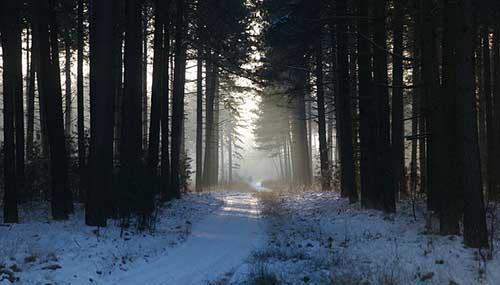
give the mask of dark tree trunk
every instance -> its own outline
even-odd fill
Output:
[[[219,72],[217,67],[217,71],[215,71],[215,77],[214,84],[215,82],[214,90],[215,88],[214,107],[214,113],[213,132],[212,136],[213,140],[213,152],[212,150],[213,159],[212,157],[213,166],[211,174],[211,184],[215,186],[219,184],[219,146],[220,140],[219,142],[220,130],[220,99],[219,94],[220,96],[219,89]]]
[[[337,98],[337,129],[339,133],[340,146],[341,184],[341,196],[348,197],[350,202],[353,203],[357,201],[358,197],[356,188],[355,175],[354,155],[352,134],[353,130],[352,125],[351,98],[349,80],[349,62],[347,44],[348,44],[347,27],[347,0],[337,1],[337,15],[340,17],[337,23],[337,31],[338,45],[337,52],[338,74],[339,93],[336,94]]]
[[[228,130],[229,132],[227,136],[228,136],[228,184],[231,185],[233,181],[233,122],[231,121],[230,120]]]
[[[430,1],[422,1],[422,16],[420,20],[422,24],[421,33],[421,55],[422,59],[421,74],[423,88],[417,95],[421,97],[427,98],[428,106],[424,113],[417,114],[426,118],[426,124],[425,129],[420,128],[419,133],[427,133],[430,137],[428,141],[426,152],[427,160],[427,169],[428,177],[426,186],[424,186],[427,190],[427,206],[432,211],[438,212],[440,207],[440,192],[442,187],[446,187],[442,184],[443,167],[446,167],[443,160],[447,159],[441,148],[444,146],[441,142],[443,119],[441,100],[439,83],[440,81],[437,62],[439,62],[436,46],[437,46],[437,40],[435,32],[436,23],[435,16],[432,12],[435,8]]]
[[[174,75],[173,88],[172,111],[172,124],[171,157],[171,176],[172,182],[170,196],[173,198],[180,198],[182,184],[181,175],[181,158],[182,132],[184,116],[184,95],[185,80],[186,58],[186,46],[184,42],[186,33],[185,12],[185,0],[176,0],[175,41],[175,58]]]
[[[142,145],[145,150],[148,146],[148,122],[147,118],[148,112],[148,95],[147,88],[148,84],[147,80],[148,50],[148,10],[147,5],[143,5],[142,26],[142,71],[142,118],[142,134],[143,140]]]
[[[376,130],[377,134],[376,138],[377,156],[377,175],[376,190],[379,196],[379,202],[378,207],[386,213],[390,213],[395,212],[395,196],[393,175],[391,165],[392,159],[392,155],[390,139],[390,118],[388,85],[386,43],[387,36],[386,31],[386,0],[380,0],[374,7],[374,16],[375,20],[374,27],[374,40],[377,47],[374,47],[374,81],[376,93],[375,107],[376,109]]]
[[[405,161],[404,136],[404,125],[403,116],[404,112],[403,101],[403,62],[402,58],[403,54],[403,24],[404,12],[403,1],[399,0],[394,0],[394,7],[393,30],[394,35],[393,52],[393,71],[392,110],[392,129],[393,169],[394,185],[396,193],[402,193],[406,192],[404,180]]]
[[[92,0],[91,4],[90,39],[90,69],[91,133],[89,167],[90,171],[86,205],[86,213],[85,220],[87,225],[94,226],[106,226],[106,221],[110,199],[112,191],[113,165],[113,107],[114,99],[113,92],[114,88],[113,71],[113,14],[114,6],[112,1],[106,1]]]
[[[40,69],[40,46],[39,48],[40,36],[39,11],[36,10],[38,6],[35,1],[30,1],[30,12],[32,16],[33,43],[32,52],[34,56],[34,60],[36,71],[36,83],[38,87],[37,92],[38,90],[39,116],[40,123],[41,141],[41,148],[43,157],[48,157],[49,153],[47,123],[47,119],[45,107],[46,103],[45,100],[43,84],[41,81],[42,76],[39,71]]]
[[[50,39],[51,61],[51,75],[50,79],[51,89],[47,96],[47,111],[49,138],[50,149],[53,190],[52,196],[53,200],[53,217],[67,218],[67,214],[73,212],[72,194],[69,187],[68,174],[68,161],[67,150],[65,141],[64,124],[62,101],[61,75],[59,57],[59,29],[56,16],[56,5],[55,0],[49,0],[49,13]],[[60,212],[55,215],[54,212]],[[54,204],[58,199],[59,201]]]
[[[83,22],[84,0],[78,0],[78,5],[77,12],[78,16],[77,31],[77,130],[78,152],[79,182],[79,200],[84,202],[87,183],[86,174],[86,155],[85,132],[85,122],[84,101],[83,62],[84,40]]]
[[[71,43],[70,36],[68,31],[66,31],[64,43],[65,45],[65,133],[67,138],[71,137],[72,113],[72,90],[71,67]]]
[[[225,161],[224,144],[224,140],[225,132],[224,128],[220,128],[220,133],[219,131],[220,137],[219,135],[220,147],[220,163],[219,163],[221,175],[220,179],[220,183],[224,184],[226,182],[225,179],[226,179],[225,174]]]
[[[67,155],[65,143],[60,79],[58,37],[54,14],[54,3],[47,0],[36,1],[35,6],[39,30],[39,40],[38,44],[40,58],[39,67],[40,98],[42,103],[41,107],[46,115],[48,136],[50,149],[50,163],[52,188],[51,201],[52,217],[57,220],[67,219],[69,214],[72,210],[71,193],[68,186],[67,165]],[[50,27],[51,33],[49,38],[49,18],[51,22]]]
[[[494,25],[493,48],[493,69],[493,105],[494,103],[493,118],[494,140],[496,146],[492,154],[488,153],[488,156],[494,156],[494,173],[498,175],[500,168],[500,149],[498,146],[500,142],[500,24],[497,20]],[[494,197],[497,201],[500,196],[500,178],[495,178],[494,184],[492,189]],[[496,14],[500,13],[500,5],[496,4],[498,5]]]
[[[114,160],[119,160],[120,154],[121,128],[122,127],[121,120],[121,116],[123,96],[123,41],[125,5],[122,0],[113,0],[115,6],[113,15],[114,21],[113,43],[114,67],[113,71],[114,81],[114,88],[113,92],[114,100],[113,111],[114,115],[113,119],[114,133]]]
[[[30,60],[28,80],[27,95],[27,122],[26,145],[26,156],[27,160],[31,160],[33,156],[34,138],[34,130],[35,122],[34,124],[35,106],[35,80],[37,65],[37,61],[35,39],[34,35],[32,32],[31,45]]]
[[[327,136],[326,123],[325,100],[323,76],[323,53],[322,49],[321,38],[319,38],[316,44],[315,50],[316,64],[316,80],[317,98],[318,120],[318,129],[319,145],[321,172],[321,183],[323,191],[330,190],[331,174],[329,165],[328,150]],[[321,35],[321,31],[319,34]]]
[[[15,104],[16,98],[22,97],[22,55],[21,32],[21,6],[19,1],[4,1],[0,3],[1,8],[0,23],[3,64],[3,99],[4,155],[4,178],[3,215],[5,223],[16,223],[19,221],[17,208],[18,200],[16,185],[16,159],[14,122],[15,118]]]
[[[202,178],[203,180],[203,164],[202,160],[203,150],[202,152],[203,144],[203,106],[203,61],[202,56],[200,48],[198,51],[197,66],[197,86],[196,109],[196,172],[196,191],[201,191],[203,187]]]
[[[376,172],[375,127],[374,120],[375,115],[374,104],[374,97],[372,85],[372,77],[371,52],[370,43],[366,37],[370,38],[370,23],[367,19],[371,5],[372,4],[362,0],[358,0],[358,11],[359,15],[358,22],[358,67],[359,89],[359,105],[360,159],[361,202],[363,207],[370,208],[376,208],[376,194],[375,190]]]
[[[290,78],[292,82],[294,93],[290,94],[291,110],[291,132],[292,134],[290,144],[293,175],[293,183],[297,186],[310,186],[312,182],[311,171],[311,162],[309,156],[309,147],[306,122],[306,100],[307,72],[303,69],[290,70]],[[307,66],[306,62],[299,62],[297,66]]]
[[[203,164],[203,185],[209,187],[214,186],[212,183],[212,176],[214,164],[213,160],[214,142],[214,111],[215,89],[215,77],[216,67],[212,61],[207,61],[206,66],[206,96],[205,105],[206,103],[205,112],[205,158]]]
[[[168,192],[170,188],[171,182],[170,164],[169,139],[169,87],[170,63],[169,59],[170,47],[170,0],[165,3],[165,8],[164,43],[163,42],[164,49],[164,53],[163,57],[165,61],[165,66],[162,78],[164,93],[161,100],[161,176],[161,192],[162,200],[168,199]]]
[[[17,190],[19,201],[25,196],[25,143],[24,128],[25,124],[24,119],[24,100],[23,96],[22,73],[22,66],[21,68],[21,84],[20,91],[15,93],[14,101],[15,139],[16,179],[16,192]],[[17,45],[17,38],[16,36],[16,47]],[[23,40],[19,39],[19,43]],[[22,54],[21,56],[21,62],[22,60]],[[16,64],[17,67],[17,61]]]
[[[459,60],[457,80],[458,86],[456,103],[457,121],[457,139],[459,159],[458,168],[460,172],[459,179],[459,185],[463,186],[464,200],[464,241],[465,245],[476,248],[484,247],[488,247],[488,237],[484,205],[483,194],[481,187],[481,177],[477,122],[476,101],[474,87],[474,54],[473,37],[474,33],[473,14],[474,9],[472,0],[462,0],[458,7],[457,27],[459,32],[457,35],[458,42],[457,53]]]
[[[457,182],[460,178],[456,169],[459,159],[457,136],[457,119],[456,112],[457,110],[455,97],[458,92],[458,62],[457,53],[458,45],[462,44],[462,40],[458,41],[458,5],[456,1],[444,0],[444,5],[443,57],[443,90],[440,104],[443,116],[443,121],[433,135],[433,139],[439,140],[440,149],[444,151],[444,161],[436,161],[436,163],[442,164],[439,168],[443,171],[441,177],[439,177],[442,187],[440,190],[440,233],[446,235],[453,235],[459,233],[460,208],[463,186],[459,186]]]
[[[156,178],[158,173],[159,153],[160,134],[161,114],[161,103],[162,97],[165,92],[163,85],[164,81],[162,78],[164,72],[166,61],[164,57],[165,53],[163,45],[164,43],[164,20],[163,1],[157,0],[155,2],[155,20],[154,43],[153,76],[150,121],[148,157],[148,173],[154,178]]]
[[[142,59],[141,32],[141,0],[127,0],[126,4],[125,43],[124,68],[124,92],[122,106],[122,123],[120,161],[120,170],[121,196],[119,204],[120,211],[120,215],[126,222],[132,210],[141,207],[142,197],[140,191],[142,188],[142,163],[141,159],[142,153]]]
[[[495,145],[494,138],[493,109],[491,81],[491,73],[490,50],[489,46],[490,44],[488,27],[483,25],[481,28],[482,41],[483,77],[483,90],[485,102],[486,131],[487,151],[487,188],[489,197],[494,197],[495,174],[494,171],[494,154],[493,156]]]

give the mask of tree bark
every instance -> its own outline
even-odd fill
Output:
[[[84,100],[83,63],[84,41],[84,30],[83,22],[84,0],[78,0],[77,16],[77,94],[77,130],[78,152],[79,182],[79,200],[84,202],[87,183],[86,174],[86,155],[85,132],[85,123]]]
[[[318,117],[318,133],[319,145],[321,172],[321,182],[322,190],[325,191],[330,190],[331,174],[329,165],[328,148],[327,138],[325,106],[325,100],[323,76],[323,54],[321,40],[321,36],[320,37],[316,44],[315,50],[316,64],[316,81]],[[320,31],[319,34],[322,35]]]
[[[204,156],[205,156],[203,167],[203,185],[209,187],[214,186],[212,176],[214,164],[213,162],[214,140],[213,136],[214,132],[214,112],[215,90],[215,72],[217,72],[215,65],[212,61],[207,60],[206,67],[206,96],[205,105],[206,103],[205,112],[205,152]]]
[[[404,180],[405,175],[404,171],[405,167],[404,130],[404,124],[403,117],[404,113],[403,98],[403,89],[400,87],[403,86],[403,62],[402,58],[403,54],[403,22],[404,14],[403,1],[399,0],[394,0],[394,8],[393,29],[394,37],[393,50],[394,56],[392,57],[393,61],[393,78],[392,85],[394,86],[392,92],[392,140],[393,156],[394,188],[397,194],[406,192]]]
[[[460,160],[458,159],[461,154],[458,151],[457,132],[456,99],[455,97],[458,92],[458,68],[459,60],[457,52],[458,46],[462,44],[462,40],[458,41],[458,5],[456,1],[444,0],[444,19],[443,23],[444,27],[443,36],[443,90],[440,105],[442,109],[443,119],[442,123],[433,135],[433,139],[438,139],[444,160],[435,162],[441,164],[442,176],[439,178],[442,186],[439,200],[440,204],[440,232],[444,235],[454,235],[459,233],[459,222],[461,214],[460,205],[463,187],[457,184],[457,180],[461,180],[456,169]]]
[[[161,178],[161,196],[162,200],[168,199],[168,192],[170,188],[171,182],[170,162],[169,141],[169,94],[170,66],[170,23],[170,0],[165,3],[165,8],[164,12],[165,16],[164,29],[164,53],[163,57],[165,61],[165,68],[162,77],[163,81],[164,94],[162,94],[161,107],[161,166],[160,170]]]
[[[112,1],[106,1],[92,0],[91,6],[90,39],[90,69],[91,131],[89,169],[90,170],[85,219],[86,224],[92,226],[106,226],[106,222],[110,198],[112,191],[113,169],[113,106],[114,100],[113,59],[113,33],[114,29],[113,20],[113,14],[114,6]]]
[[[34,140],[34,131],[35,97],[35,79],[37,67],[37,62],[35,38],[34,34],[32,32],[31,37],[31,41],[30,60],[28,80],[27,95],[27,122],[26,145],[26,156],[27,160],[31,160],[33,156]]]
[[[65,46],[65,136],[69,139],[71,135],[72,117],[72,90],[71,67],[71,43],[70,36],[68,31],[66,31],[64,42]]]
[[[488,247],[488,235],[487,231],[483,195],[481,187],[481,174],[477,125],[477,119],[476,102],[474,86],[474,54],[473,37],[474,33],[473,14],[474,9],[472,0],[463,0],[459,2],[457,22],[459,34],[457,34],[458,38],[457,56],[460,56],[458,68],[456,110],[457,114],[457,135],[458,153],[461,157],[457,168],[461,172],[459,176],[459,186],[463,187],[464,199],[464,241],[465,245],[476,248],[484,247]]]
[[[162,96],[165,92],[162,78],[165,67],[166,61],[164,57],[165,53],[163,45],[164,43],[164,20],[163,1],[157,0],[155,2],[155,18],[154,45],[153,74],[150,122],[148,156],[148,172],[152,177],[156,178],[157,174],[159,159],[160,128],[161,120],[161,104]]]
[[[337,15],[340,17],[337,23],[337,29],[338,47],[337,52],[338,74],[339,93],[337,93],[337,129],[339,133],[340,146],[341,184],[341,195],[348,198],[351,203],[358,201],[358,196],[356,188],[353,143],[352,135],[353,131],[352,124],[351,99],[349,77],[348,38],[346,31],[347,27],[347,2],[346,0],[341,0],[337,2]]]
[[[141,32],[141,0],[128,0],[125,4],[126,13],[125,32],[126,30],[125,43],[124,66],[124,92],[122,106],[122,123],[120,159],[120,171],[121,195],[119,207],[120,209],[120,216],[124,219],[128,219],[131,211],[140,207],[143,205],[137,205],[144,201],[139,201],[142,178],[142,164],[141,160],[142,154],[142,59]]]
[[[370,37],[370,23],[367,19],[369,15],[371,4],[363,0],[358,0],[358,11],[359,15],[358,22],[358,67],[359,89],[359,111],[360,153],[360,171],[361,193],[361,203],[364,208],[376,208],[377,201],[376,200],[375,184],[376,178],[376,168],[375,127],[374,121],[375,113],[374,105],[375,101],[372,83],[371,49],[368,41],[365,37]]]
[[[390,118],[388,85],[386,43],[387,36],[385,18],[386,20],[386,0],[376,2],[378,3],[374,7],[374,16],[375,20],[374,27],[374,41],[377,47],[374,47],[374,81],[376,93],[375,107],[376,109],[376,129],[377,135],[376,139],[377,155],[377,175],[376,190],[379,196],[379,208],[387,213],[391,213],[395,212],[395,196],[393,175],[391,165],[392,159],[392,155],[390,139]]]
[[[175,54],[174,79],[173,84],[172,115],[171,165],[171,178],[172,180],[170,198],[180,198],[181,182],[181,159],[182,131],[184,116],[184,95],[185,80],[186,58],[186,50],[185,37],[186,33],[185,12],[185,0],[176,0],[175,39],[175,46],[174,50]]]
[[[22,54],[21,31],[21,3],[17,1],[0,1],[1,12],[0,25],[3,62],[3,99],[4,157],[4,178],[3,215],[5,223],[16,223],[19,221],[17,205],[18,203],[18,197],[16,181],[16,166],[15,133],[14,125],[15,123],[15,102],[19,95],[22,99]]]
[[[148,10],[147,5],[143,5],[142,26],[142,42],[143,46],[142,51],[142,68],[141,72],[142,76],[142,132],[143,140],[142,145],[145,150],[148,146],[148,121],[147,117],[148,113],[148,95],[147,88],[148,84],[147,80],[148,52]]]
[[[203,105],[203,61],[202,56],[200,48],[198,51],[197,66],[197,86],[196,109],[196,172],[196,191],[201,191],[203,187],[203,163],[202,158],[203,152],[202,147],[203,149]]]

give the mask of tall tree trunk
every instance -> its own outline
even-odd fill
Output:
[[[489,46],[490,44],[488,27],[484,25],[481,28],[482,41],[483,77],[483,89],[485,102],[486,124],[487,158],[487,188],[489,197],[494,197],[494,186],[495,182],[494,163],[494,154],[493,156],[495,145],[494,138],[493,109],[491,81],[491,73],[490,50]]]
[[[24,103],[22,79],[22,66],[21,68],[21,83],[20,92],[16,92],[14,97],[15,135],[15,139],[16,179],[16,192],[17,190],[19,201],[25,196],[25,140],[24,128],[25,124],[24,119]],[[19,40],[22,48],[22,39],[19,39]],[[22,53],[21,55],[21,62],[22,60]],[[22,33],[22,26],[21,31]]]
[[[71,135],[72,115],[72,90],[71,67],[71,42],[68,30],[65,35],[65,41],[64,39],[65,49],[65,134],[68,139]]]
[[[219,162],[220,170],[220,183],[223,184],[226,182],[225,171],[225,163],[224,144],[224,139],[225,133],[224,128],[220,128],[220,134],[219,138],[220,144],[220,164]]]
[[[214,133],[212,134],[213,140],[213,145],[212,143],[213,150],[212,152],[213,156],[212,161],[214,164],[212,169],[211,178],[211,185],[218,185],[219,181],[219,146],[220,140],[219,142],[220,126],[220,99],[219,94],[220,96],[219,83],[219,72],[217,67],[217,71],[213,74],[215,74],[215,78],[214,83],[215,83],[214,90],[215,88],[214,109],[214,121],[213,125]]]
[[[172,129],[171,152],[171,179],[172,177],[171,194],[171,198],[179,198],[181,189],[181,166],[181,150],[182,140],[181,140],[184,115],[184,95],[185,80],[186,58],[186,46],[184,42],[186,34],[185,11],[185,0],[176,0],[175,39],[175,59],[174,76],[173,89],[172,112]]]
[[[147,88],[148,84],[147,80],[148,54],[148,9],[147,5],[143,5],[142,26],[142,42],[143,46],[142,51],[142,68],[141,72],[142,76],[142,132],[143,140],[142,145],[145,150],[148,146],[147,142],[148,138],[148,121],[147,117],[148,113],[148,95]]]
[[[21,97],[23,93],[22,86],[22,54],[21,31],[21,6],[19,1],[0,1],[1,14],[0,23],[3,64],[3,103],[4,151],[4,178],[3,215],[5,223],[16,223],[19,221],[17,208],[18,200],[16,181],[16,159],[14,122],[15,118],[15,104],[16,98]]]
[[[488,246],[488,235],[487,231],[483,195],[481,187],[481,178],[479,148],[477,128],[477,122],[476,101],[474,87],[474,54],[473,37],[474,33],[473,14],[474,8],[472,0],[462,0],[458,7],[458,41],[457,56],[459,56],[458,75],[458,91],[456,103],[457,121],[456,119],[458,137],[456,141],[458,145],[458,152],[461,156],[459,161],[458,168],[461,172],[459,176],[459,185],[463,186],[464,200],[464,241],[465,245],[476,248]]]
[[[459,180],[458,173],[456,169],[460,154],[458,151],[457,130],[456,101],[455,97],[458,92],[458,66],[459,60],[457,52],[458,46],[462,44],[462,40],[458,41],[458,4],[456,1],[444,0],[443,63],[443,90],[440,105],[442,109],[443,121],[433,138],[438,139],[441,147],[444,152],[445,161],[439,161],[442,171],[442,184],[440,202],[440,233],[446,235],[453,235],[459,233],[460,205],[463,187],[458,185],[457,180]]]
[[[31,160],[33,156],[34,138],[34,130],[35,122],[34,124],[35,102],[35,80],[37,65],[37,59],[36,52],[37,48],[35,44],[35,38],[32,32],[31,41],[31,46],[29,72],[28,78],[27,97],[27,122],[26,145],[26,156],[27,160]]]
[[[482,184],[483,188],[487,187],[487,150],[486,127],[486,101],[484,89],[484,75],[483,60],[483,56],[482,52],[483,48],[481,44],[475,44],[475,51],[477,56],[475,58],[475,79],[477,83],[477,89],[476,96],[478,97],[479,101],[477,105],[478,117],[478,128],[480,149],[482,180]],[[476,38],[476,43],[481,42],[481,37],[479,32]],[[494,36],[493,39],[494,42]]]
[[[49,131],[49,138],[51,161],[53,161],[52,172],[53,178],[52,182],[56,184],[54,187],[53,198],[56,200],[61,199],[60,203],[64,203],[64,210],[53,204],[53,212],[58,211],[64,216],[64,212],[68,214],[73,212],[72,194],[69,187],[68,174],[68,161],[67,150],[64,135],[64,123],[62,101],[61,77],[59,55],[59,29],[56,14],[56,4],[55,0],[49,0],[49,15],[51,62],[51,94],[48,95],[49,100],[47,100],[48,106],[47,110]]]
[[[141,32],[141,0],[127,0],[126,4],[125,43],[124,68],[124,91],[122,107],[122,123],[120,161],[120,170],[121,196],[119,205],[120,211],[120,215],[126,223],[131,211],[143,205],[136,205],[144,200],[137,201],[141,196],[142,164],[141,160],[142,152],[142,59]]]
[[[162,77],[163,81],[164,94],[162,94],[161,107],[161,166],[160,170],[161,178],[161,196],[162,200],[168,199],[168,195],[171,183],[170,160],[169,141],[169,95],[170,65],[170,27],[170,0],[165,3],[164,44],[164,53],[163,57],[165,61],[165,68]]]
[[[230,124],[228,130],[229,131],[228,136],[228,183],[230,186],[233,182],[233,122],[231,121],[228,123]]]
[[[55,20],[54,4],[52,1],[45,0],[41,1],[36,1],[35,6],[39,30],[39,46],[38,44],[40,58],[39,69],[40,98],[42,101],[41,107],[46,115],[48,136],[50,149],[50,162],[52,187],[51,200],[52,217],[57,220],[67,219],[69,214],[72,210],[72,204],[71,193],[68,186],[67,163],[67,155],[64,136],[64,130],[60,78],[58,38],[58,29]],[[49,36],[49,18],[50,20],[50,39]]]
[[[340,17],[337,23],[337,29],[338,47],[337,52],[338,74],[339,93],[337,93],[337,128],[339,132],[340,148],[341,182],[341,195],[348,198],[351,203],[356,202],[358,198],[355,179],[354,150],[353,152],[352,125],[351,98],[349,80],[349,62],[347,46],[348,42],[347,30],[347,0],[339,0],[337,3],[337,15]]]
[[[201,191],[203,187],[202,178],[203,180],[203,166],[202,157],[203,153],[202,149],[203,145],[203,107],[203,61],[202,56],[200,48],[198,51],[197,66],[197,86],[196,109],[196,166],[196,191]]]
[[[436,23],[435,16],[432,11],[435,7],[431,1],[422,1],[422,12],[420,22],[423,26],[420,30],[421,54],[422,59],[421,74],[423,88],[418,96],[426,98],[428,106],[423,114],[421,109],[419,116],[424,116],[426,122],[425,129],[420,129],[420,133],[428,133],[431,137],[426,147],[427,167],[428,178],[426,187],[427,191],[427,206],[432,211],[439,212],[440,206],[440,191],[444,186],[442,177],[443,171],[442,167],[447,167],[443,162],[448,159],[443,152],[447,150],[440,149],[444,146],[441,139],[443,127],[443,117],[439,83],[440,81],[438,68],[439,64],[437,49],[437,40],[435,32]]]
[[[379,206],[384,212],[389,213],[395,212],[395,198],[393,174],[391,165],[392,159],[391,160],[392,153],[390,139],[390,118],[387,68],[386,41],[387,37],[385,20],[386,18],[386,0],[376,2],[378,3],[374,7],[374,16],[375,20],[374,29],[374,40],[377,47],[374,48],[374,81],[376,93],[375,107],[376,109],[376,126],[377,136],[376,140],[377,154],[377,177],[376,190],[379,195]]]
[[[121,130],[122,126],[121,119],[123,95],[123,44],[124,22],[125,6],[123,0],[113,0],[115,8],[113,13],[114,23],[113,41],[114,55],[114,68],[113,72],[115,81],[114,86],[115,88],[113,92],[114,96],[114,103],[113,110],[114,116],[113,120],[114,130],[114,159],[119,161],[120,153]]]
[[[165,53],[163,45],[164,43],[164,20],[163,1],[156,0],[155,3],[154,51],[153,68],[151,109],[150,118],[149,143],[148,152],[148,170],[149,174],[156,179],[159,159],[160,130],[161,116],[161,104],[162,96],[165,92],[162,78],[165,67],[166,61],[164,57]]]
[[[403,1],[399,0],[394,0],[394,10],[393,27],[394,39],[393,50],[394,56],[392,57],[393,61],[393,71],[392,110],[392,129],[393,169],[394,185],[396,193],[401,193],[406,192],[404,180],[405,161],[404,136],[404,125],[403,116],[404,112],[403,101],[403,62],[402,58],[403,54],[403,20],[404,16],[403,5]]]
[[[370,208],[376,208],[377,204],[375,183],[376,179],[376,159],[375,136],[375,111],[374,106],[375,100],[373,92],[372,83],[371,49],[369,40],[370,24],[368,20],[370,8],[372,3],[367,3],[363,0],[358,0],[358,11],[359,15],[358,22],[358,67],[359,89],[359,102],[360,162],[361,202],[363,207]]]
[[[216,70],[215,65],[211,60],[207,60],[206,67],[206,96],[205,105],[206,103],[205,112],[205,157],[203,167],[203,185],[209,187],[213,186],[212,183],[211,175],[213,171],[213,145],[214,141],[213,137],[214,129],[214,111],[215,89],[215,74]]]
[[[291,110],[290,118],[291,122],[291,155],[293,174],[293,183],[297,186],[310,186],[312,182],[311,171],[311,161],[309,157],[309,147],[306,122],[306,99],[307,71],[297,69],[291,71],[290,79],[292,80],[294,93],[290,94]],[[307,62],[298,62],[298,66],[302,67],[307,66]]]
[[[78,0],[77,17],[78,21],[77,26],[77,130],[78,152],[79,182],[79,197],[80,201],[83,201],[85,196],[87,182],[86,175],[86,161],[85,126],[84,96],[83,60],[84,44],[84,30],[83,22],[84,0]]]
[[[488,156],[494,156],[494,173],[498,174],[500,170],[500,148],[497,146],[500,142],[500,23],[496,20],[494,25],[493,44],[493,89],[493,102],[494,106],[493,115],[494,140],[496,146],[493,154],[488,153]],[[500,196],[500,179],[496,178],[493,187],[494,197],[497,201]],[[498,2],[495,11],[496,16],[500,14],[500,5]]]
[[[114,100],[113,59],[113,35],[114,27],[113,20],[114,6],[112,1],[106,1],[92,0],[91,6],[90,37],[90,70],[91,130],[90,151],[89,168],[91,172],[89,176],[89,185],[87,195],[85,221],[88,226],[106,226],[107,212],[112,191],[113,167],[113,106]]]
[[[323,53],[321,41],[321,36],[317,42],[315,47],[316,67],[316,80],[318,119],[318,131],[319,145],[321,176],[321,185],[323,191],[330,190],[331,174],[329,165],[328,150],[327,136],[326,123],[325,100],[323,76]],[[321,35],[321,32],[318,33]]]

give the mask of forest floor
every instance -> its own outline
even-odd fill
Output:
[[[359,205],[352,205],[332,192],[302,192],[274,191],[255,185],[239,191],[218,191],[201,194],[185,194],[182,199],[171,202],[158,212],[158,221],[153,232],[142,232],[130,229],[122,232],[115,222],[104,228],[98,229],[85,226],[82,208],[68,221],[56,222],[48,220],[47,207],[36,208],[25,205],[21,212],[22,225],[0,226],[0,284],[170,284],[174,285],[287,284],[371,285],[422,284],[468,285],[477,284],[499,284],[500,276],[500,241],[495,239],[492,260],[486,260],[487,252],[464,247],[461,237],[436,235],[437,222],[426,218],[423,203],[412,204],[408,201],[398,203],[398,214],[386,215],[377,211],[361,209]]]
[[[247,257],[264,243],[264,231],[260,221],[257,200],[253,193],[220,192],[204,194],[186,194],[182,199],[171,202],[159,211],[157,224],[153,232],[141,232],[130,229],[122,233],[118,224],[114,223],[105,228],[98,229],[84,225],[84,212],[80,207],[69,221],[54,222],[48,219],[48,207],[36,208],[26,206],[22,209],[21,224],[0,227],[0,284],[102,284],[203,284],[220,276],[230,276]]]
[[[269,284],[331,284],[335,285],[366,284],[392,285],[397,284],[443,284],[447,285],[500,284],[500,255],[497,249],[500,245],[500,241],[495,239],[492,261],[487,261],[486,252],[465,248],[461,237],[436,235],[438,222],[426,219],[424,203],[416,203],[414,216],[413,205],[408,201],[398,203],[398,214],[385,215],[378,211],[361,209],[359,205],[350,205],[347,200],[339,198],[338,193],[328,192],[268,192],[259,194],[263,205],[263,216],[267,219],[268,242],[264,248],[252,256],[250,280],[268,280]]]

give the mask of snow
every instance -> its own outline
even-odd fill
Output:
[[[308,192],[302,193],[263,194],[264,213],[268,220],[269,240],[267,246],[253,256],[250,271],[275,277],[285,284],[484,284],[499,284],[500,255],[494,251],[493,261],[486,261],[485,253],[464,247],[461,237],[449,236],[441,236],[426,232],[426,220],[423,213],[424,205],[419,205],[415,221],[409,204],[401,202],[398,206],[398,213],[394,215],[385,215],[378,211],[361,209],[358,205],[349,205],[347,201],[338,197],[337,193]],[[238,283],[243,284],[246,277],[242,274]]]
[[[48,204],[40,208],[24,206],[21,212],[21,224],[0,227],[0,285],[10,284],[9,279],[17,284],[112,284],[109,280],[115,280],[113,276],[122,276],[128,272],[135,271],[138,266],[154,262],[186,241],[192,231],[196,231],[200,220],[219,212],[224,200],[216,195],[206,194],[186,194],[182,199],[173,201],[161,209],[158,215],[158,222],[154,232],[141,232],[131,229],[122,233],[117,223],[110,220],[111,225],[105,228],[88,227],[84,225],[84,212],[79,204],[77,211],[68,221],[52,221],[48,219]]]
[[[283,284],[500,284],[500,255],[496,249],[500,244],[496,239],[492,260],[485,260],[486,252],[464,247],[461,237],[436,235],[434,230],[427,227],[429,220],[425,218],[425,204],[417,203],[415,218],[411,206],[407,201],[398,204],[398,214],[386,215],[378,211],[361,209],[359,205],[352,205],[332,192],[276,192],[256,184],[253,191],[242,192],[230,191],[184,195],[182,199],[173,201],[159,211],[156,229],[152,232],[141,232],[131,229],[122,234],[117,224],[113,222],[106,228],[100,229],[84,226],[82,206],[69,221],[54,222],[47,218],[47,207],[24,206],[21,212],[22,225],[0,226],[0,285],[15,284],[146,284],[198,285],[253,284],[252,280],[265,277],[271,280],[277,279]]]
[[[111,279],[113,284],[204,284],[223,275],[230,277],[232,272],[236,270],[251,253],[263,245],[265,237],[263,228],[261,224],[257,200],[253,193],[226,193],[223,197],[224,203],[223,207],[196,225],[187,241],[181,245],[169,251],[167,255],[162,256],[151,262],[142,262],[131,271],[115,276]]]

